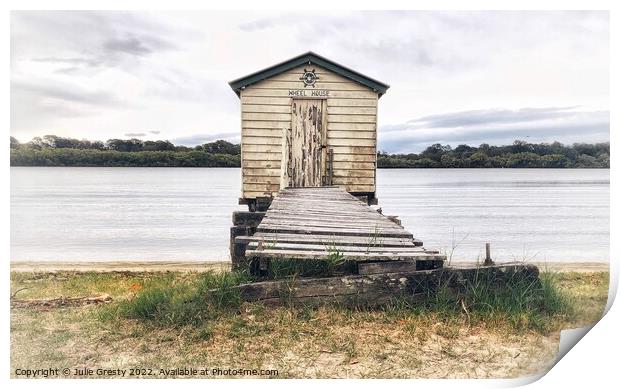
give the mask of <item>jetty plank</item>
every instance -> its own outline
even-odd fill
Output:
[[[441,266],[446,257],[437,251],[424,249],[421,242],[414,239],[413,234],[397,223],[397,219],[385,216],[340,187],[324,187],[285,188],[279,191],[272,201],[252,236],[239,236],[235,238],[235,244],[242,247],[247,263],[257,262],[263,267],[268,266],[271,260],[325,260],[335,253],[344,261],[366,263],[362,268],[364,272],[371,273],[408,269],[407,264],[391,267],[378,264],[370,265],[379,262],[411,262],[417,270]]]
[[[345,252],[369,252],[378,253],[383,252],[387,253],[391,252],[395,253],[418,252],[423,252],[431,254],[437,254],[438,251],[429,250],[416,246],[406,245],[408,246],[394,247],[376,246],[346,245],[342,245],[335,243],[321,243],[317,242],[313,243],[287,243],[277,242],[272,244],[260,242],[250,242],[247,247],[248,250],[259,250],[267,248],[273,250],[288,250],[311,251],[323,251],[330,252],[336,251]]]
[[[412,234],[406,232],[392,231],[387,231],[383,230],[377,231],[371,228],[349,229],[343,229],[324,227],[306,227],[276,226],[264,227],[259,225],[256,232],[264,232],[306,234],[331,234],[349,236],[364,236],[368,237],[372,236],[383,237],[390,237],[413,238]]]
[[[261,242],[265,244],[290,243],[298,243],[302,244],[309,243],[344,246],[351,245],[365,245],[387,247],[410,247],[412,242],[414,246],[422,246],[422,242],[415,239],[380,237],[374,238],[351,236],[321,235],[316,234],[312,235],[290,234],[264,233],[258,233],[253,236],[242,236],[236,237],[236,241],[240,243]]]
[[[344,228],[350,228],[355,229],[360,228],[367,229],[369,227],[386,231],[394,230],[399,231],[403,230],[403,228],[390,221],[390,222],[367,220],[361,219],[355,222],[333,220],[323,219],[299,218],[295,218],[267,218],[263,220],[262,227],[268,227],[268,226],[276,228],[279,226],[285,226],[289,227],[293,226],[302,227],[321,227]]]
[[[408,252],[402,253],[394,252],[384,253],[366,252],[342,252],[341,260],[358,261],[367,261],[381,259],[395,261],[413,259],[417,260],[436,259],[445,259],[445,256],[421,251],[419,252]],[[284,250],[263,249],[265,250],[246,250],[245,254],[248,259],[281,259],[304,260],[319,260],[327,258],[330,252],[322,251]]]

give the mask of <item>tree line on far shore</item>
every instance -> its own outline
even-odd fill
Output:
[[[592,144],[582,143],[576,143],[572,145],[565,145],[559,142],[547,143],[530,143],[516,139],[512,145],[496,146],[482,144],[477,147],[465,145],[460,145],[454,148],[448,145],[435,144],[428,147],[422,152],[418,154],[390,154],[382,152],[378,152],[378,166],[386,168],[610,168],[610,142]]]
[[[241,149],[240,145],[221,140],[207,143],[193,147],[175,145],[168,141],[144,141],[137,139],[111,139],[105,142],[73,139],[50,135],[35,137],[29,142],[22,144],[11,136],[11,166],[94,166],[117,167],[240,167]],[[420,153],[392,154],[380,151],[377,155],[377,164],[379,168],[609,168],[610,142],[592,144],[580,143],[565,145],[558,142],[548,143],[533,143],[517,140],[512,145],[498,146],[482,144],[477,147],[465,145],[460,145],[454,148],[448,145],[433,144]]]
[[[240,167],[240,145],[220,140],[193,147],[175,145],[168,141],[144,141],[137,139],[111,139],[105,142],[73,139],[60,137],[53,135],[48,135],[41,137],[35,137],[29,143],[20,144],[15,138],[11,136],[11,166],[91,166],[114,167]]]

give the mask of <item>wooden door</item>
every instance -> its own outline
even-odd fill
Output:
[[[285,136],[282,161],[287,168],[283,172],[282,182],[283,186],[298,187],[315,187],[322,186],[325,174],[326,142],[326,100],[318,99],[292,99],[292,120],[290,132]]]

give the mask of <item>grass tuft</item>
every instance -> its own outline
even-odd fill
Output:
[[[275,259],[271,261],[270,268],[270,272],[267,278],[274,279],[282,279],[300,277],[323,277],[332,276],[339,272],[343,272],[354,264],[343,259],[343,254],[338,251],[330,252],[325,259],[306,260],[284,259]]]
[[[534,330],[545,333],[555,329],[559,323],[571,319],[574,315],[574,301],[566,292],[562,291],[558,273],[542,272],[538,278],[526,274],[515,272],[500,278],[484,276],[482,273],[471,282],[465,284],[457,291],[445,284],[439,286],[424,304],[413,303],[405,299],[398,299],[385,310],[393,315],[402,315],[405,311],[417,316],[429,315],[445,323],[452,323],[456,318],[473,325],[482,324],[507,324],[516,331]]]
[[[519,273],[513,273],[504,282],[500,282],[496,279],[483,277],[467,287],[462,298],[462,310],[466,309],[479,320],[507,320],[516,330],[525,330],[534,329],[546,332],[551,330],[552,318],[566,318],[572,313],[572,304],[569,297],[560,291],[557,281],[557,274],[546,272],[536,279]]]
[[[249,281],[249,276],[244,272],[205,272],[199,276],[197,280],[190,282],[176,279],[172,276],[168,275],[153,279],[144,284],[135,295],[123,301],[113,308],[117,317],[140,320],[160,326],[182,327],[188,325],[201,326],[207,321],[217,318],[226,312],[238,310],[242,302],[240,292],[233,287]],[[110,312],[106,312],[103,317],[111,318]]]

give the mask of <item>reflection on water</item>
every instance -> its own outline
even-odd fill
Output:
[[[12,167],[11,175],[11,260],[220,260],[228,258],[229,229],[233,210],[244,208],[236,204],[240,193],[240,170],[220,168],[78,168]],[[485,242],[491,242],[494,257],[500,260],[525,259],[564,261],[609,261],[609,170],[525,169],[380,169],[377,178],[379,203],[386,215],[399,215],[405,227],[428,246],[454,253],[452,258],[471,260],[481,256]]]

